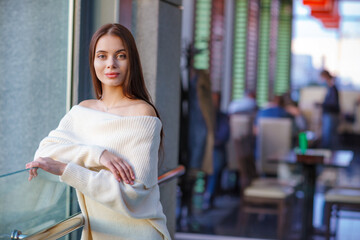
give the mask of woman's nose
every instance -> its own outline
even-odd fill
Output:
[[[107,64],[107,68],[111,68],[116,67],[116,62],[114,58],[108,58]]]

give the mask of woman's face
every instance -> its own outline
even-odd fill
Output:
[[[128,62],[127,53],[124,46],[121,38],[113,35],[103,35],[98,41],[95,49],[94,66],[97,77],[103,85],[112,86],[121,86],[126,78],[128,69]]]

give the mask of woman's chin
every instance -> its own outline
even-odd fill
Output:
[[[113,80],[109,79],[105,81],[102,81],[102,85],[104,86],[105,84],[105,86],[114,87],[121,87],[123,83],[123,81],[119,80]]]

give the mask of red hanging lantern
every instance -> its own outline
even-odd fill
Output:
[[[338,29],[340,26],[340,21],[322,21],[323,25],[325,28]]]
[[[303,4],[308,6],[313,10],[327,10],[331,8],[332,0],[303,0]]]
[[[331,4],[331,8],[330,8],[326,10],[311,10],[311,16],[321,19],[326,18],[332,18],[339,15],[338,12],[338,2],[334,0],[330,0]]]
[[[325,28],[330,28],[335,29],[340,27],[340,17],[338,9],[338,0],[303,0],[303,4],[309,6],[311,9],[311,16],[312,16],[320,20]]]
[[[328,16],[320,18],[319,19],[322,23],[325,28],[339,28],[340,26],[340,22],[341,18],[337,11],[334,15],[330,16]]]

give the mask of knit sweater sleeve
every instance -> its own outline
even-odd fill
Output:
[[[66,114],[60,122],[58,127],[50,132],[48,136],[43,139],[40,143],[38,148],[34,156],[34,160],[40,157],[50,157],[55,160],[60,161],[65,163],[74,162],[82,166],[89,167],[95,167],[100,165],[99,160],[102,153],[105,149],[101,147],[94,145],[93,146],[89,145],[81,144],[79,140],[74,132],[74,121],[70,110],[70,112]]]
[[[135,180],[134,185],[125,184],[122,182],[118,182],[108,170],[101,170],[98,172],[90,170],[73,163],[69,163],[60,179],[64,182],[75,188],[86,196],[106,206],[115,211],[130,217],[140,219],[149,219],[156,218],[158,213],[157,204],[160,201],[158,192],[157,185],[147,188],[141,181]]]

